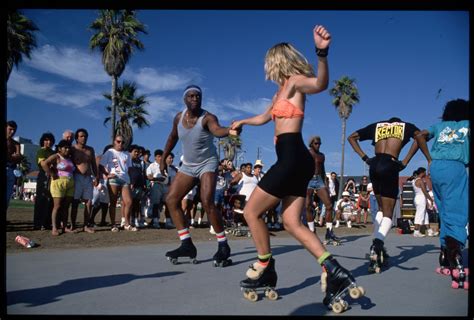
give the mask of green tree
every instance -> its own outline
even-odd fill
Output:
[[[344,168],[344,155],[346,135],[346,122],[352,112],[352,109],[355,104],[359,103],[359,93],[357,88],[355,84],[355,79],[352,79],[346,76],[342,76],[339,80],[334,81],[335,86],[330,89],[330,95],[334,97],[332,103],[336,108],[341,119],[342,123],[342,135],[341,139],[342,149],[341,164],[340,181],[338,193],[340,197],[342,193],[343,184]]]
[[[145,108],[148,103],[145,95],[136,96],[137,89],[135,83],[132,83],[124,81],[122,86],[117,86],[116,96],[117,110],[119,117],[116,123],[116,133],[121,135],[123,139],[123,148],[126,149],[133,143],[133,132],[132,125],[136,125],[140,130],[145,126],[149,126],[149,121],[145,118],[149,114]],[[107,117],[104,121],[104,125],[113,120],[111,117]],[[112,96],[109,94],[103,94],[108,100],[112,101]],[[112,106],[107,106],[106,108],[110,113],[112,110]]]
[[[18,67],[24,56],[26,56],[29,60],[33,48],[36,48],[36,38],[34,34],[35,31],[39,30],[33,22],[16,10],[13,9],[8,11],[7,16],[7,27],[6,31],[7,37],[7,48],[6,52],[7,56],[7,60],[6,79],[8,80],[14,65],[18,68]]]
[[[116,117],[117,105],[116,96],[118,79],[125,69],[126,65],[131,57],[134,48],[143,50],[144,46],[137,36],[139,32],[146,33],[145,27],[136,17],[136,12],[133,10],[100,10],[98,18],[90,25],[90,29],[96,32],[91,38],[89,44],[91,49],[99,48],[102,53],[102,61],[105,70],[112,79],[111,99],[112,99],[111,117],[112,127],[112,142],[116,133]]]

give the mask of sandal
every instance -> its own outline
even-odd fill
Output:
[[[134,227],[136,226],[129,225],[127,225],[123,227],[125,229],[123,230],[131,231],[135,232],[138,231],[138,228]]]
[[[119,232],[119,228],[115,225],[113,227],[112,225],[111,231],[114,232]]]

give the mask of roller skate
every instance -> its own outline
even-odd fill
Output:
[[[451,275],[451,271],[447,257],[446,252],[447,251],[445,246],[442,246],[440,251],[439,260],[439,264],[440,266],[436,268],[436,273],[443,275]]]
[[[233,229],[232,234],[237,237],[251,237],[251,235],[250,230],[248,226],[244,226],[242,223],[238,223],[236,227]]]
[[[383,240],[377,239],[373,239],[373,243],[370,248],[370,253],[366,256],[369,260],[369,264],[368,271],[370,273],[380,273],[382,268],[388,266],[388,259],[389,257],[383,245]]]
[[[341,266],[334,257],[330,256],[322,263],[323,272],[321,276],[321,288],[327,293],[323,300],[323,304],[336,313],[341,313],[349,308],[348,302],[343,299],[348,293],[352,299],[360,299],[365,293],[364,288],[356,284],[354,279],[350,272]]]
[[[175,265],[178,264],[178,258],[183,257],[189,257],[191,262],[194,264],[198,263],[197,259],[196,261],[197,252],[196,248],[192,242],[190,238],[189,240],[186,240],[182,241],[181,246],[174,250],[166,252],[166,254],[165,255],[170,262]]]
[[[226,244],[220,244],[218,245],[218,249],[214,256],[213,257],[213,263],[214,267],[224,267],[228,266],[232,264],[232,260],[227,258],[229,258],[231,251],[231,250],[227,242],[224,243]]]
[[[274,290],[277,282],[277,275],[275,269],[275,260],[272,258],[270,258],[269,263],[266,268],[262,268],[257,262],[250,266],[246,274],[247,279],[241,281],[240,283],[241,289],[244,293],[244,298],[253,302],[256,302],[258,299],[258,295],[257,291],[263,291],[265,296],[270,300],[274,301],[278,299],[278,293]]]
[[[463,260],[461,250],[461,245],[456,239],[449,237],[446,237],[447,251],[446,253],[451,270],[451,279],[452,277],[451,287],[455,289],[462,288],[469,290],[469,281],[466,279],[469,274],[469,269],[463,267]]]
[[[326,232],[325,239],[323,242],[324,245],[331,244],[335,246],[341,245],[341,240],[334,234],[333,230],[326,229]]]

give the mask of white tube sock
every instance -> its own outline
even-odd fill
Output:
[[[326,222],[326,228],[330,230],[331,231],[333,226],[332,223],[333,222]]]
[[[383,212],[381,211],[376,212],[375,221],[373,221],[374,225],[373,233],[375,237],[375,235],[378,231],[381,222],[383,217]]]
[[[383,217],[377,232],[375,235],[375,238],[377,238],[383,241],[384,241],[385,238],[390,230],[392,226],[392,219],[387,217]]]

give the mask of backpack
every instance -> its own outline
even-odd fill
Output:
[[[397,222],[397,225],[400,230],[400,233],[403,234],[411,234],[412,232],[411,227],[411,223],[410,225],[411,220],[402,218],[399,218]]]

